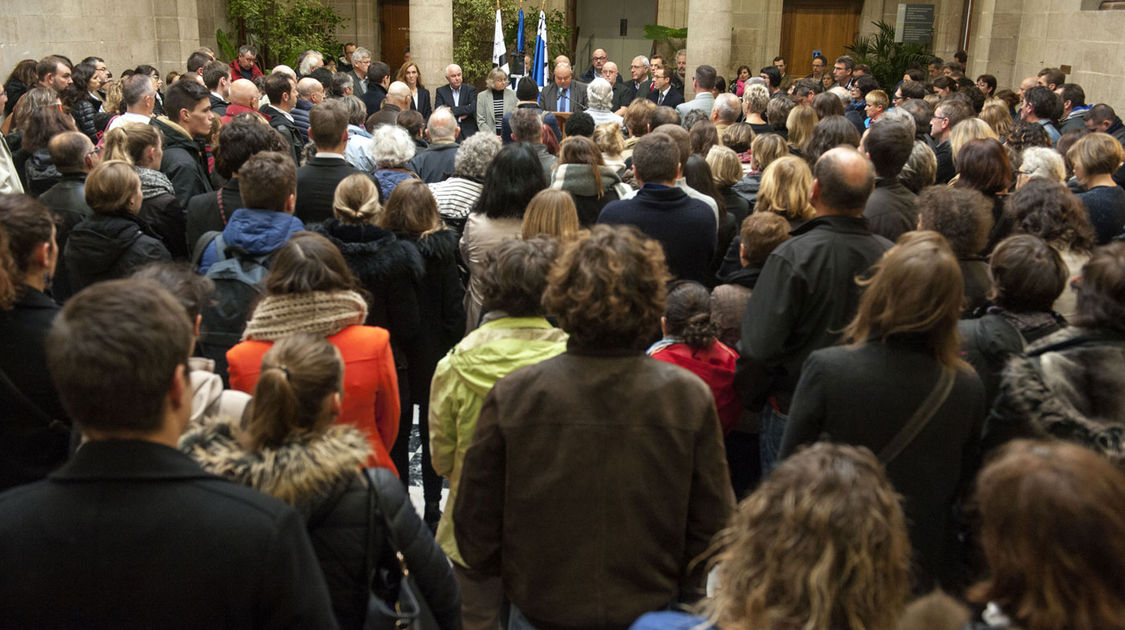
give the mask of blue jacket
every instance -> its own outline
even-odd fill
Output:
[[[254,257],[272,253],[286,243],[293,234],[304,229],[304,224],[300,219],[291,214],[266,210],[249,209],[243,208],[235,211],[221,234],[227,245],[241,248]],[[216,245],[212,241],[205,250],[201,259],[200,273],[206,273],[211,265],[217,261]]]

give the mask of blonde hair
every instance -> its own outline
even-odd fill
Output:
[[[1087,176],[1107,174],[1112,174],[1120,167],[1125,156],[1121,145],[1117,139],[1111,135],[1104,133],[1092,133],[1083,136],[1067,150],[1066,157],[1075,167],[1081,166]]]
[[[620,156],[624,149],[624,140],[620,125],[613,122],[607,122],[596,126],[593,134],[592,139],[604,156]]]
[[[1007,106],[1003,101],[997,100],[988,100],[985,104],[979,116],[981,120],[985,121],[993,130],[997,135],[998,138],[1007,138],[1011,132],[1013,125],[1012,117]]]
[[[751,144],[751,166],[761,172],[771,163],[777,159],[789,154],[788,147],[785,140],[780,134],[769,133],[756,135]]]
[[[333,200],[334,216],[344,224],[375,224],[382,210],[378,188],[367,174],[357,173],[344,178],[337,186]]]
[[[816,214],[810,203],[810,196],[812,184],[812,175],[808,165],[804,160],[795,156],[787,155],[775,160],[763,171],[754,212],[773,212],[790,220],[803,221],[811,219]]]
[[[867,104],[880,107],[884,110],[886,110],[890,102],[887,94],[882,90],[876,89],[876,90],[869,91],[865,97],[865,101]]]
[[[559,189],[543,189],[530,200],[523,218],[521,232],[523,239],[531,239],[541,235],[554,237],[565,240],[576,234],[580,228],[576,206],[569,192]]]
[[[716,535],[718,588],[714,596],[700,607],[714,627],[735,630],[895,630],[908,594],[910,546],[900,499],[875,456],[866,448],[819,442],[785,459],[738,507],[727,528]]]
[[[957,159],[961,148],[968,142],[972,140],[991,138],[998,141],[1001,139],[988,123],[979,118],[969,118],[956,124],[950,132],[950,145],[953,162],[957,166]]]
[[[945,238],[935,231],[915,231],[904,234],[874,267],[876,273],[868,279],[856,280],[859,285],[865,287],[856,316],[844,331],[845,339],[854,345],[862,345],[872,338],[883,341],[900,334],[926,334],[926,348],[937,362],[948,368],[970,369],[960,356],[960,344],[957,326],[963,307],[964,295],[962,274],[957,260]]]
[[[816,112],[813,108],[806,105],[798,105],[792,109],[786,121],[786,127],[788,131],[788,145],[802,151],[805,145],[811,137],[818,120]]]
[[[128,206],[132,198],[140,188],[140,180],[131,164],[121,160],[109,160],[101,163],[90,172],[85,183],[85,197],[87,205],[97,214],[105,215],[118,214],[122,212],[132,212]]]
[[[706,161],[710,167],[715,184],[720,187],[729,187],[741,180],[743,175],[741,164],[738,155],[734,150],[724,146],[716,145],[711,148],[706,156]]]
[[[158,147],[162,146],[162,139],[160,133],[154,126],[136,122],[123,124],[105,134],[105,152],[102,160],[117,160],[126,162],[132,165],[136,165],[143,161],[145,150],[154,146]]]
[[[264,355],[258,380],[246,413],[243,432],[239,436],[239,442],[252,451],[280,445],[291,436],[316,432],[323,415],[325,399],[332,394],[342,392],[344,366],[339,350],[324,338],[308,334],[296,334],[279,339]]]

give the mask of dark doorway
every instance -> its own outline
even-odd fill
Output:
[[[392,78],[404,61],[404,52],[409,45],[409,0],[384,0],[379,3],[381,11],[381,43],[380,60],[391,66]]]

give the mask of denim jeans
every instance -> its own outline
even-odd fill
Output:
[[[779,455],[788,417],[775,409],[768,402],[763,409],[761,417],[761,429],[760,444],[762,475],[763,480],[779,462]]]

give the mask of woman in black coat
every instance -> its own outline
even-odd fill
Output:
[[[413,422],[412,404],[419,404],[419,427],[422,445],[422,469],[425,503],[425,521],[435,528],[440,517],[439,504],[442,481],[433,469],[430,458],[428,417],[430,385],[437,363],[460,339],[465,328],[464,291],[457,269],[458,238],[455,232],[442,225],[436,202],[427,185],[413,178],[398,185],[390,198],[379,222],[380,226],[393,232],[416,247],[424,260],[425,270],[419,293],[419,303],[421,332],[407,349],[408,386],[400,385],[400,390],[408,389],[411,403],[402,406],[399,437],[390,454],[398,470],[407,470],[409,433]]]
[[[172,260],[168,250],[137,215],[142,203],[142,195],[140,179],[128,163],[121,161],[107,161],[96,167],[88,176],[85,187],[86,200],[95,215],[77,224],[69,235],[64,255],[70,278],[70,288],[75,293],[96,282],[126,277],[135,269],[151,262]]]
[[[265,355],[254,396],[242,420],[231,418],[206,418],[181,437],[181,448],[208,470],[292,504],[306,519],[308,532],[324,575],[340,628],[363,629],[369,592],[364,563],[369,549],[375,567],[395,570],[397,563],[386,526],[370,509],[368,487],[359,471],[371,454],[367,439],[357,428],[332,422],[341,409],[340,391],[344,366],[337,349],[323,337],[303,334],[280,339]],[[409,569],[442,630],[460,629],[460,594],[447,559],[414,512],[401,485],[388,474],[373,491]],[[369,530],[376,536],[368,541]]]
[[[60,95],[65,106],[69,108],[78,129],[88,137],[96,144],[98,140],[98,131],[96,123],[96,114],[100,111],[102,103],[92,95],[103,86],[97,74],[97,70],[93,63],[79,63],[72,71],[72,84]]]
[[[781,449],[782,458],[792,454],[800,445],[822,440],[865,446],[879,455],[896,490],[903,496],[915,557],[915,591],[928,592],[935,582],[956,587],[962,558],[951,513],[976,470],[985,405],[983,385],[973,369],[960,358],[956,325],[961,312],[962,278],[955,256],[939,233],[909,232],[884,256],[862,297],[856,317],[844,331],[848,345],[814,351],[804,363],[793,401]],[[903,428],[925,411],[931,412],[916,433],[904,435]],[[902,439],[896,453],[892,443]]]

